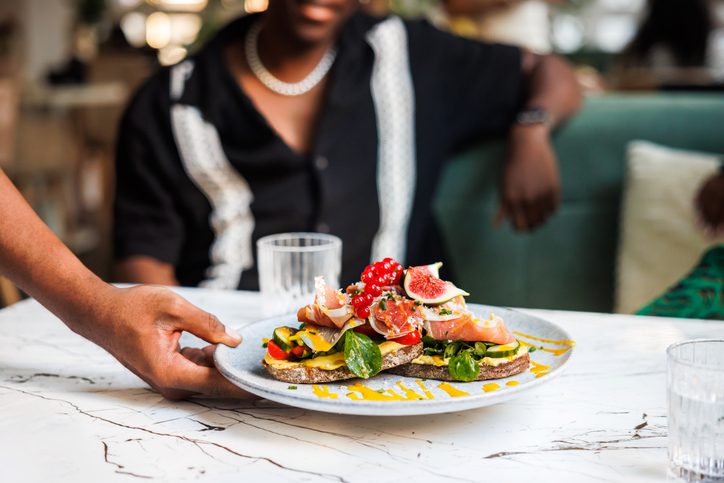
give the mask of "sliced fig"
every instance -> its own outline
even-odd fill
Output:
[[[443,264],[439,262],[428,266],[409,267],[406,271],[404,281],[404,288],[407,295],[411,298],[425,304],[431,305],[442,304],[458,296],[466,296],[470,294],[458,288],[453,283],[439,279],[439,269]]]

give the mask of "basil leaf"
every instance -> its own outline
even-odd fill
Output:
[[[481,342],[475,342],[473,351],[474,355],[480,357],[484,357],[486,352],[487,348],[485,344]]]
[[[367,336],[353,331],[346,331],[344,339],[344,356],[346,364],[350,371],[358,377],[366,379],[380,372],[382,365],[382,356],[378,345]]]
[[[444,354],[444,358],[450,358],[456,355],[460,350],[462,346],[462,343],[456,341],[451,343],[445,347]]]
[[[472,356],[470,350],[464,350],[450,359],[448,367],[448,372],[455,380],[459,381],[468,382],[476,380],[480,371],[480,367],[477,361]]]

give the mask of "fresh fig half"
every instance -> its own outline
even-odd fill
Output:
[[[450,282],[439,279],[439,269],[442,265],[441,261],[431,265],[414,267],[410,267],[406,270],[404,278],[404,288],[407,295],[411,298],[424,304],[433,305],[444,303],[458,296],[466,296],[470,295]]]

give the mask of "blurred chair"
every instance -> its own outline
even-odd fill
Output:
[[[445,172],[434,201],[435,213],[448,247],[458,283],[472,294],[471,300],[496,305],[609,312],[613,309],[615,271],[619,232],[619,220],[626,163],[626,145],[630,140],[640,139],[676,148],[724,154],[724,95],[671,93],[647,95],[611,95],[588,99],[581,113],[555,133],[554,145],[560,161],[563,190],[561,208],[544,226],[531,234],[517,234],[507,226],[495,229],[492,224],[498,200],[498,184],[505,147],[503,142],[486,143],[456,157]]]

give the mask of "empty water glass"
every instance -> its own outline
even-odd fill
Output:
[[[323,276],[327,284],[335,288],[338,287],[341,268],[342,242],[337,236],[315,233],[282,233],[261,238],[257,242],[257,254],[260,289],[263,297],[265,314],[272,315],[294,312],[302,306],[312,302],[315,290],[315,277]]]
[[[667,350],[667,366],[669,405],[668,423],[669,431],[669,452],[670,474],[684,481],[711,482],[724,482],[724,340],[708,339],[687,341],[672,345]]]

